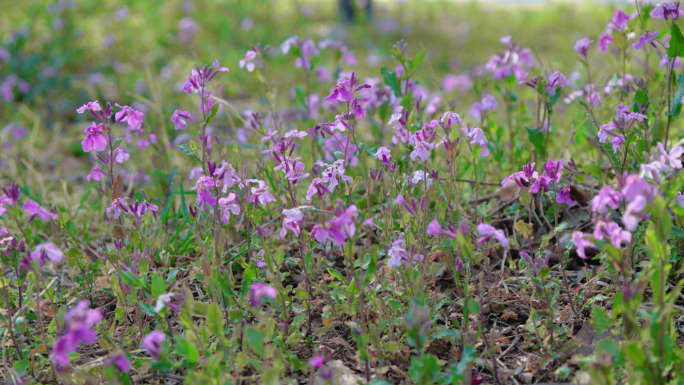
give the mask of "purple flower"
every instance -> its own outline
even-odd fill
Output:
[[[337,100],[344,102],[348,102],[354,100],[354,93],[350,89],[351,87],[349,79],[340,79],[335,86],[331,94],[324,99],[330,104],[334,103]]]
[[[483,157],[487,157],[489,154],[489,150],[487,146],[488,141],[482,129],[478,127],[474,127],[471,129],[469,123],[466,128],[461,129],[462,133],[470,140],[470,145],[479,145],[481,149],[480,156]]]
[[[174,123],[174,129],[177,130],[182,130],[186,128],[187,126],[186,119],[190,119],[191,117],[189,113],[185,111],[179,110],[175,110],[170,120]]]
[[[219,182],[213,180],[213,178],[205,175],[199,177],[196,182],[195,186],[192,187],[193,190],[197,190],[196,205],[205,205],[216,206],[216,199],[212,192],[214,188],[218,187]]]
[[[579,53],[585,57],[587,57],[587,54],[589,46],[594,41],[587,38],[584,38],[579,40],[575,43],[574,50]]]
[[[79,302],[74,308],[65,314],[64,319],[66,323],[65,334],[54,342],[51,354],[51,358],[54,364],[61,368],[69,366],[69,353],[77,351],[80,344],[91,344],[97,341],[97,334],[91,329],[104,318],[101,311],[89,308],[91,302],[83,300]]]
[[[437,236],[441,235],[442,231],[442,227],[436,217],[428,226],[427,229],[427,233],[430,235]]]
[[[422,170],[416,170],[410,180],[411,184],[416,185],[418,185],[426,182],[428,187],[433,183],[433,180]]]
[[[628,204],[624,213],[622,217],[622,221],[625,227],[628,231],[633,232],[637,229],[638,225],[640,219],[646,219],[649,217],[645,214],[643,212],[647,205],[647,201],[644,196],[638,195],[632,202]]]
[[[383,147],[378,148],[377,152],[373,155],[376,157],[384,163],[387,164],[391,162],[391,150],[383,146]]]
[[[216,60],[212,63],[215,68],[217,72],[222,72],[226,73],[230,71],[229,70],[227,67],[220,67],[219,61],[217,60]]]
[[[88,103],[77,109],[77,113],[82,114],[86,112],[86,111],[97,112],[102,111],[98,101],[94,101]]]
[[[454,112],[448,111],[444,113],[444,115],[440,118],[440,122],[444,127],[448,128],[457,123],[462,125],[464,123],[462,118],[461,118],[459,114],[458,114]]]
[[[145,116],[142,112],[134,110],[134,109],[128,106],[121,106],[117,103],[116,106],[123,109],[115,114],[115,121],[118,123],[124,121],[128,122],[128,130],[136,130],[142,128],[143,122]]]
[[[118,198],[113,201],[109,208],[106,209],[106,212],[110,213],[113,211],[114,213],[113,217],[118,219],[123,211],[123,212],[128,213],[129,211],[128,202],[126,201],[130,198],[124,197],[122,198]]]
[[[622,200],[622,195],[618,192],[614,191],[611,186],[606,186],[600,190],[599,194],[594,197],[591,202],[592,211],[603,214],[607,212],[606,206],[612,209],[617,209],[619,205]]]
[[[505,235],[504,231],[495,229],[494,227],[485,223],[481,223],[477,225],[477,230],[480,235],[484,235],[478,239],[478,243],[481,244],[487,242],[493,236],[504,248],[508,246],[509,242]]]
[[[684,17],[684,7],[679,7],[679,1],[675,2],[665,2],[657,4],[654,10],[650,14],[651,18],[656,19],[667,21],[669,19],[676,20],[680,17]]]
[[[114,161],[115,161],[120,164],[126,161],[130,158],[130,156],[125,149],[119,147],[115,149],[114,148],[113,155],[109,153],[109,156],[113,156]]]
[[[107,367],[113,365],[122,373],[128,373],[131,368],[131,364],[127,356],[123,352],[119,352],[119,353],[111,357],[106,361],[105,366]]]
[[[160,358],[160,354],[163,347],[162,343],[166,338],[165,333],[155,330],[146,335],[142,340],[140,346],[146,353],[152,357],[157,360]]]
[[[596,223],[595,222],[594,238],[598,240],[608,240],[616,247],[621,247],[621,242],[631,242],[632,234],[628,231],[622,230],[622,228],[614,222],[603,219],[598,219]]]
[[[314,71],[318,82],[321,83],[334,81],[332,75],[330,71],[327,67],[320,65],[316,67]]]
[[[237,198],[235,193],[230,193],[227,198],[220,198],[218,201],[221,217],[225,226],[230,222],[230,215],[231,211],[234,215],[240,214],[241,210],[239,206],[235,203]]]
[[[577,250],[577,254],[583,259],[586,259],[585,248],[590,247],[595,248],[595,244],[592,242],[584,238],[584,234],[578,231],[574,231],[572,235],[572,239],[575,246]]]
[[[674,169],[682,169],[682,163],[679,159],[684,153],[684,149],[680,146],[676,146],[672,148],[668,154],[664,146],[660,141],[657,145],[661,155],[659,160],[663,166],[663,171],[668,172],[670,167]]]
[[[561,72],[555,71],[549,78],[547,84],[547,94],[554,94],[556,89],[557,88],[561,88],[569,86],[569,82],[565,76],[560,73]]]
[[[609,34],[605,33],[604,33],[600,35],[599,40],[599,50],[602,52],[606,52],[609,44],[612,44],[612,38]]]
[[[403,235],[396,240],[392,241],[391,246],[387,253],[388,257],[387,266],[390,268],[397,267],[401,267],[403,260],[409,260],[409,256],[407,252],[403,246],[404,242]]]
[[[347,208],[340,204],[337,208],[335,212],[336,217],[326,223],[327,232],[335,245],[343,245],[347,240],[355,235],[356,227],[355,223],[358,219],[357,207],[353,204]]]
[[[32,200],[27,200],[22,207],[24,211],[31,215],[29,222],[31,221],[37,216],[44,221],[49,221],[50,219],[54,220],[58,220],[58,214],[53,213],[39,205],[38,203]]]
[[[493,95],[484,94],[483,95],[480,101],[473,104],[471,108],[471,115],[474,119],[478,120],[482,120],[482,112],[493,110],[496,110],[498,107],[498,103]]]
[[[650,44],[654,47],[656,47],[655,43],[652,41],[659,35],[659,31],[655,31],[651,33],[646,33],[639,38],[638,41],[633,44],[632,45],[634,49],[639,50],[640,50],[646,46],[646,44]]]
[[[575,205],[575,204],[571,199],[569,194],[570,192],[570,187],[564,187],[559,189],[559,192],[557,197],[556,198],[556,202],[561,204],[565,203],[569,205],[571,207]]]
[[[259,187],[251,187],[251,195],[250,199],[254,204],[256,208],[258,204],[264,205],[271,202],[275,202],[276,200],[270,192],[268,187],[264,181],[251,179],[246,182],[253,183],[257,183]]]
[[[257,57],[257,53],[254,51],[250,50],[245,53],[245,58],[239,61],[239,67],[242,68],[246,68],[248,72],[253,72],[255,68],[255,60]]]
[[[170,307],[173,311],[178,309],[177,305],[176,305],[171,302],[173,297],[174,297],[174,293],[164,293],[166,294],[161,294],[157,299],[154,309],[155,314],[156,313],[160,313],[162,309],[166,306]]]
[[[312,368],[317,369],[318,369],[325,364],[325,358],[322,356],[314,356],[309,362],[309,364]]]
[[[275,288],[266,284],[260,283],[255,283],[251,285],[250,290],[248,294],[248,298],[251,306],[255,308],[260,306],[263,302],[263,297],[268,297],[274,299],[277,297],[277,292]]]
[[[96,125],[94,122],[89,127],[84,130],[86,134],[86,138],[82,142],[82,147],[84,152],[89,152],[94,149],[97,151],[102,151],[106,148],[107,144],[107,140],[102,131],[103,124],[101,123]]]
[[[683,208],[684,208],[684,194],[683,196],[681,192],[678,192],[676,198],[677,201],[679,205]]]
[[[31,259],[35,261],[41,260],[41,266],[46,257],[51,260],[58,263],[61,262],[64,256],[62,252],[55,244],[51,242],[49,243],[44,243],[37,245],[34,249],[30,254]]]

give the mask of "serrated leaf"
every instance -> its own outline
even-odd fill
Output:
[[[532,223],[528,224],[522,220],[518,220],[520,221],[516,222],[515,227],[516,231],[517,231],[521,232],[523,237],[526,239],[530,239],[533,234],[533,225]]]

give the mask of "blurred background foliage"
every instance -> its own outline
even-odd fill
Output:
[[[283,55],[277,47],[287,38],[294,35],[319,41],[330,38],[343,41],[356,56],[358,64],[351,67],[330,50],[322,51],[318,63],[333,71],[355,71],[359,77],[380,77],[381,67],[394,68],[396,62],[389,56],[388,46],[401,39],[407,40],[412,55],[427,48],[427,59],[414,77],[430,90],[439,92],[444,76],[451,73],[477,78],[489,57],[503,47],[498,40],[510,34],[516,42],[533,50],[546,66],[567,74],[581,67],[572,48],[577,39],[600,34],[617,5],[584,2],[568,3],[549,3],[540,6],[498,5],[474,2],[430,1],[373,1],[371,13],[365,12],[362,2],[354,2],[355,18],[351,22],[341,17],[338,1],[270,0],[226,1],[152,0],[142,1],[102,0],[16,1],[5,0],[0,13],[0,127],[4,141],[21,140],[22,136],[11,130],[24,129],[31,147],[45,158],[48,168],[62,168],[65,176],[73,172],[65,153],[75,158],[88,156],[80,151],[79,137],[89,116],[75,114],[75,108],[93,99],[128,104],[137,102],[139,110],[158,106],[156,114],[147,114],[147,123],[166,145],[175,133],[166,130],[168,118],[175,108],[194,110],[193,100],[180,92],[183,81],[193,66],[218,60],[232,71],[217,82],[221,84],[218,94],[241,110],[257,101],[264,106],[263,88],[256,75],[238,67],[238,63],[252,44],[272,45],[267,63],[269,83],[276,91],[279,108],[293,104],[294,85],[307,84],[305,71],[295,68],[293,55]],[[473,100],[458,100],[472,97],[453,91],[447,96],[456,103],[455,110],[465,114]],[[333,84],[311,81],[311,91],[326,96]],[[595,56],[601,67],[613,67],[601,62],[615,60],[612,55]],[[223,127],[230,129],[224,113]]]

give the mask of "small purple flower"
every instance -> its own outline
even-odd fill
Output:
[[[613,190],[611,186],[606,186],[600,190],[599,194],[594,197],[591,202],[592,211],[595,212],[604,214],[608,211],[606,207],[610,207],[612,209],[617,209],[619,205],[622,200],[622,195],[618,192]]]
[[[579,40],[575,43],[574,50],[579,53],[586,58],[589,46],[594,41],[587,38],[584,38]]]
[[[639,50],[640,50],[646,46],[646,44],[651,44],[654,48],[657,45],[653,42],[654,38],[658,37],[659,33],[658,31],[655,31],[651,33],[646,33],[639,38],[638,41],[633,44],[632,45],[634,49]]]
[[[255,308],[261,306],[264,297],[268,297],[274,300],[277,296],[277,292],[275,288],[266,284],[260,283],[255,283],[251,285],[248,297],[251,306]]]
[[[180,110],[175,110],[170,120],[174,123],[174,129],[177,130],[182,130],[186,128],[187,124],[186,120],[191,118],[191,116],[188,112]]]
[[[46,257],[51,260],[58,263],[61,262],[64,256],[62,252],[55,244],[51,242],[49,243],[44,243],[37,245],[34,249],[30,254],[32,260],[40,260],[42,264]]]
[[[160,358],[160,354],[163,347],[162,343],[166,338],[165,333],[155,330],[146,335],[142,340],[140,346],[146,353],[152,357],[157,360]]]
[[[569,82],[565,76],[560,73],[561,72],[555,71],[549,78],[547,84],[547,93],[550,95],[555,93],[556,88],[561,88],[569,86]]]
[[[321,368],[325,363],[325,358],[322,356],[314,356],[309,362],[309,364],[312,368],[317,369]]]
[[[104,151],[107,145],[107,140],[102,130],[103,124],[96,124],[93,122],[89,127],[84,130],[86,134],[86,138],[82,142],[82,147],[84,152],[89,152],[94,149],[97,151]]]
[[[127,356],[123,352],[119,352],[119,353],[111,357],[106,361],[105,366],[107,367],[113,365],[122,373],[128,373],[131,368],[131,364]]]
[[[256,58],[257,60],[257,56],[256,52],[250,50],[245,53],[245,58],[239,61],[239,67],[242,68],[246,68],[248,72],[253,72],[256,66],[255,61]]]
[[[82,114],[88,111],[94,112],[98,112],[102,111],[98,101],[94,101],[88,103],[77,109],[77,113]]]
[[[128,213],[129,211],[128,202],[126,201],[130,198],[124,197],[122,198],[118,198],[113,201],[109,208],[106,209],[106,212],[111,213],[113,210],[114,214],[113,217],[118,219],[120,216],[122,212]]]
[[[480,223],[477,227],[478,233],[483,236],[477,240],[479,244],[487,242],[493,236],[504,248],[508,246],[509,242],[505,235],[504,230],[498,230],[489,224],[484,223]]]
[[[231,212],[235,215],[240,214],[241,210],[239,205],[235,203],[237,199],[236,193],[231,193],[225,198],[220,198],[218,201],[220,212],[220,214],[224,224],[225,225],[229,224],[230,220],[230,216]]]
[[[31,215],[29,222],[33,220],[37,216],[44,221],[54,220],[58,220],[58,214],[52,212],[46,209],[41,206],[36,202],[32,200],[27,200],[22,207],[25,212]]]
[[[557,197],[556,198],[556,202],[561,204],[565,203],[572,207],[576,204],[571,200],[570,195],[570,187],[564,187],[559,189],[559,192]]]

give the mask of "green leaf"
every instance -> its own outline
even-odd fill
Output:
[[[313,257],[314,255],[313,250],[309,250],[305,257],[305,267],[307,272],[308,272],[312,271],[313,267]]]
[[[554,106],[559,99],[561,95],[561,88],[559,87],[557,88],[556,89],[554,95],[551,96],[548,103],[549,111]]]
[[[647,359],[646,354],[644,350],[637,341],[633,341],[625,345],[625,352],[630,361],[634,364],[638,366],[645,364]]]
[[[191,363],[196,365],[199,361],[199,354],[195,346],[185,339],[179,336],[177,339],[177,349],[178,353],[187,359]]]
[[[548,266],[544,266],[539,269],[538,274],[540,279],[545,280],[550,276],[550,269]]]
[[[303,107],[306,107],[306,97],[305,93],[299,86],[295,86],[295,94],[297,102]]]
[[[672,100],[671,111],[671,116],[677,116],[681,113],[682,105],[682,100],[684,97],[684,72],[678,78],[678,83],[679,87]]]
[[[529,211],[531,208],[530,206],[532,201],[531,194],[528,189],[521,189],[520,192],[520,198],[519,198],[522,205],[524,205]]]
[[[166,286],[163,279],[161,277],[158,273],[155,273],[152,278],[152,293],[155,298],[156,298],[165,293],[166,291]]]
[[[404,80],[408,79],[417,68],[423,60],[428,50],[424,50],[418,54],[410,61],[408,66],[408,70],[406,74],[404,74]]]
[[[540,131],[527,127],[529,141],[531,142],[537,151],[541,156],[545,156],[545,138],[544,134]]]
[[[258,355],[263,357],[265,353],[264,350],[264,345],[263,338],[260,332],[256,329],[252,327],[246,327],[244,330],[244,334],[247,343]]]
[[[218,337],[223,335],[223,318],[221,310],[217,303],[213,302],[209,307],[207,314],[207,324],[210,330],[214,335]]]
[[[670,60],[678,56],[680,57],[684,57],[684,37],[680,29],[674,22],[671,26],[671,34],[670,45],[668,49],[668,56]]]
[[[594,306],[592,313],[592,319],[591,323],[595,326],[595,331],[598,333],[602,333],[606,331],[611,327],[612,321],[610,317],[606,311],[598,306]]]
[[[401,88],[399,84],[399,80],[394,72],[390,73],[388,71],[384,66],[381,70],[381,74],[383,75],[386,85],[390,87],[394,92],[394,93],[397,98],[401,98],[402,96]]]
[[[636,92],[634,99],[634,102],[643,105],[647,103],[649,101],[648,96],[644,90],[640,89]]]
[[[205,124],[208,125],[210,124],[212,120],[217,114],[219,110],[219,105],[218,103],[213,106],[212,105],[211,111],[207,119]]]
[[[327,270],[331,276],[335,277],[336,278],[340,281],[342,282],[346,282],[346,281],[343,275],[338,271],[332,268],[327,268]]]
[[[153,306],[145,302],[139,302],[140,307],[148,316],[152,317],[156,316],[156,314]]]
[[[147,288],[148,284],[140,278],[135,275],[131,272],[124,271],[120,271],[120,274],[123,281],[128,284],[135,288]]]
[[[24,377],[30,364],[29,360],[25,358],[21,360],[14,363],[14,368],[17,373],[18,377]]]
[[[66,230],[74,237],[76,237],[78,236],[78,232],[76,228],[75,223],[71,220],[70,219],[66,221],[65,226]]]

